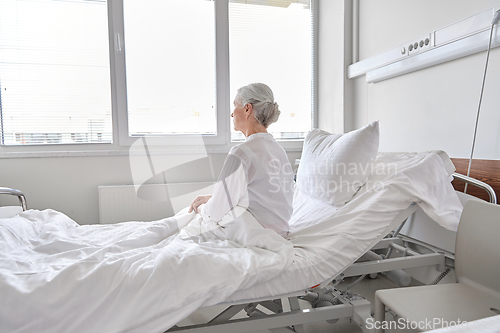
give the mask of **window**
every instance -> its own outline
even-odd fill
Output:
[[[301,139],[313,127],[313,31],[312,0],[79,0],[1,0],[0,5],[0,123],[1,145],[20,145],[70,143],[112,143],[114,137],[116,144],[127,146],[142,137],[148,137],[148,143],[167,144],[197,144],[201,136],[205,144],[223,144],[242,138],[232,130],[230,115],[237,88],[250,82],[265,82],[272,88],[282,113],[278,123],[271,125],[270,130],[277,139]]]
[[[124,0],[124,35],[126,51],[126,69],[128,120],[129,135],[133,136],[177,134],[198,134],[213,135],[217,134],[216,117],[215,43],[215,29],[214,2],[203,0],[171,0],[149,1]]]
[[[117,63],[122,63],[123,69],[117,68],[117,82],[126,80],[126,88],[118,89],[118,99],[123,105],[118,109],[120,143],[130,144],[139,137],[148,136],[148,142],[166,143],[165,138],[174,144],[189,144],[195,141],[193,135],[202,135],[206,144],[217,144],[242,139],[242,135],[233,131],[230,116],[237,87],[253,82],[265,82],[273,89],[282,113],[279,121],[268,129],[279,139],[302,139],[313,126],[313,74],[313,32],[312,0],[151,0],[146,2],[134,0],[122,0],[123,9],[115,6],[114,11],[116,19],[115,34],[116,43],[120,46],[115,52]]]
[[[111,142],[111,102],[109,56],[107,24],[107,7],[105,1],[51,0],[1,0],[0,5],[0,140],[2,145],[13,145]]]
[[[310,1],[256,0],[250,1],[230,0],[229,6],[230,60],[230,68],[231,96],[235,96],[238,88],[250,82],[264,82],[272,88],[281,111],[280,119],[277,123],[270,125],[269,130],[276,139],[302,139],[312,127],[312,54],[312,14]],[[233,130],[232,135],[233,140],[243,138],[242,134]]]

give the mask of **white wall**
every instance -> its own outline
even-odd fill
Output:
[[[364,76],[354,80],[355,107],[354,118],[354,129],[374,120],[380,120],[381,136],[380,151],[422,151],[439,149],[444,150],[452,157],[461,158],[468,158],[471,150],[476,114],[486,57],[486,52],[480,53],[378,83],[367,84]],[[417,0],[413,1],[389,0],[360,0],[359,9],[359,59],[362,60],[406,43],[413,39],[493,7],[500,5],[500,0]],[[500,159],[500,47],[491,51],[488,73],[481,112],[474,158],[489,159]]]
[[[62,212],[83,224],[92,223],[98,223],[98,206],[97,185],[132,184],[128,157],[122,156],[116,157],[71,157],[25,158],[6,158],[0,160],[1,166],[0,182],[1,186],[11,187],[23,191],[27,199],[28,208],[41,210],[51,208]],[[8,200],[1,196],[0,201]]]
[[[30,158],[8,158],[0,159],[0,186],[19,189],[25,194],[29,209],[54,209],[62,212],[81,224],[99,223],[98,208],[98,185],[115,185],[134,184],[128,156],[88,157],[52,157]],[[182,182],[215,181],[222,167],[226,154],[211,154],[211,158],[215,178],[209,168],[202,169],[188,166],[165,173],[165,178],[157,179],[158,182]],[[17,199],[1,195],[0,204],[17,204]],[[288,154],[293,166],[294,159],[300,157],[300,152],[292,152]],[[177,155],[167,155],[168,159],[175,159]],[[155,182],[154,178],[149,182]]]
[[[342,133],[348,128],[352,127],[352,111],[352,95],[353,90],[345,88],[353,84],[346,77],[346,69],[352,58],[351,52],[352,38],[352,0],[321,0],[317,1],[318,9],[318,49],[317,60],[318,64],[317,79],[318,101],[317,105],[318,115],[318,128],[335,133]]]

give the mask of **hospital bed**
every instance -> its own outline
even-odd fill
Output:
[[[275,279],[258,284],[247,290],[239,290],[222,302],[218,302],[218,308],[225,307],[221,312],[205,323],[193,325],[174,325],[167,332],[251,332],[268,329],[274,332],[303,332],[303,324],[326,320],[333,322],[340,318],[348,318],[366,332],[371,331],[366,324],[371,315],[371,304],[361,296],[337,289],[339,282],[348,277],[372,275],[379,273],[394,275],[399,282],[405,280],[405,270],[417,267],[430,267],[439,275],[453,265],[453,254],[429,244],[425,244],[400,233],[406,228],[404,224],[419,224],[411,220],[414,215],[422,210],[416,199],[403,208],[395,207],[389,214],[385,203],[371,204],[367,193],[374,190],[375,186],[371,189],[363,188],[357,193],[351,203],[359,200],[358,204],[369,212],[357,220],[358,226],[377,220],[377,215],[381,216],[382,226],[368,231],[376,233],[354,244],[342,243],[344,254],[337,250],[328,248],[328,242],[323,244],[320,237],[321,233],[335,237],[333,230],[340,228],[341,232],[347,232],[343,225],[354,215],[364,213],[347,209],[349,205],[333,211],[322,211],[318,201],[315,209],[320,212],[316,217],[323,221],[315,225],[309,225],[291,234],[289,238],[300,251],[312,244],[309,238],[313,237],[318,246],[325,246],[325,252],[336,251],[336,255],[343,258],[326,258],[340,261],[329,264],[322,262],[323,267],[314,267],[306,266],[286,271]],[[411,173],[413,167],[405,169],[404,165],[412,165],[416,161],[422,161],[430,157],[434,164],[447,159],[444,153],[426,153],[424,154],[379,154],[379,159],[402,159],[401,173]],[[157,331],[164,326],[164,318],[157,317],[130,331]],[[26,200],[20,191],[2,188],[0,192],[18,196],[21,206],[16,212],[26,210]],[[303,212],[303,216],[295,217],[300,223],[305,224],[311,222],[304,219],[308,212]],[[460,175],[453,175],[472,183],[478,183]],[[376,211],[377,205],[381,205],[383,211]],[[449,165],[447,173],[452,171]],[[422,246],[428,250],[421,251]],[[333,242],[337,247],[341,244]],[[489,186],[481,183],[484,188]],[[382,195],[379,199],[384,200]]]
[[[272,231],[262,228],[244,208],[228,224],[214,225],[203,221],[194,213],[180,212],[173,217],[151,222],[129,222],[112,225],[79,225],[63,214],[52,210],[23,210],[13,217],[0,219],[0,324],[2,329],[15,332],[33,331],[42,332],[70,331],[78,332],[253,332],[267,329],[273,332],[303,332],[305,323],[348,318],[365,332],[373,331],[366,323],[371,317],[371,304],[361,296],[339,288],[339,284],[347,277],[387,274],[403,285],[407,284],[409,270],[429,267],[438,283],[453,265],[453,253],[440,244],[429,244],[412,238],[421,223],[414,218],[420,211],[440,233],[455,233],[463,206],[451,184],[454,167],[446,153],[440,151],[419,153],[378,153],[378,123],[372,123],[368,127],[339,136],[314,129],[306,138],[299,168],[289,235],[284,239]],[[205,323],[187,324],[181,320],[198,309],[214,306],[223,310]],[[339,172],[324,172],[330,167],[339,165],[361,168],[339,180]],[[25,207],[25,199],[19,191],[1,190],[17,196]],[[475,181],[456,175],[470,182]]]

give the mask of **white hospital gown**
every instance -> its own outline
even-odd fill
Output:
[[[288,222],[292,213],[292,204],[295,185],[293,179],[293,171],[284,150],[269,133],[256,133],[248,137],[245,142],[232,148],[227,157],[211,198],[206,204],[201,207],[201,214],[204,220],[220,221],[225,214],[230,213],[234,214],[233,207],[238,206],[246,208],[263,227],[275,230],[279,235],[286,236],[289,228]]]

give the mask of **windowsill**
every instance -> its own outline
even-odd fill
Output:
[[[80,157],[101,157],[124,156],[129,156],[131,152],[129,148],[118,146],[114,144],[97,144],[93,147],[88,145],[70,145],[50,146],[46,145],[36,146],[0,147],[0,159],[33,158]],[[185,155],[205,153],[210,154],[227,154],[233,146],[241,142],[232,142],[231,144],[216,146],[209,146],[204,149],[193,147],[183,147],[179,146],[163,147],[158,147],[148,150],[148,153],[154,155]],[[303,140],[278,140],[286,152],[302,152]],[[140,154],[140,152],[134,151],[133,154]]]

